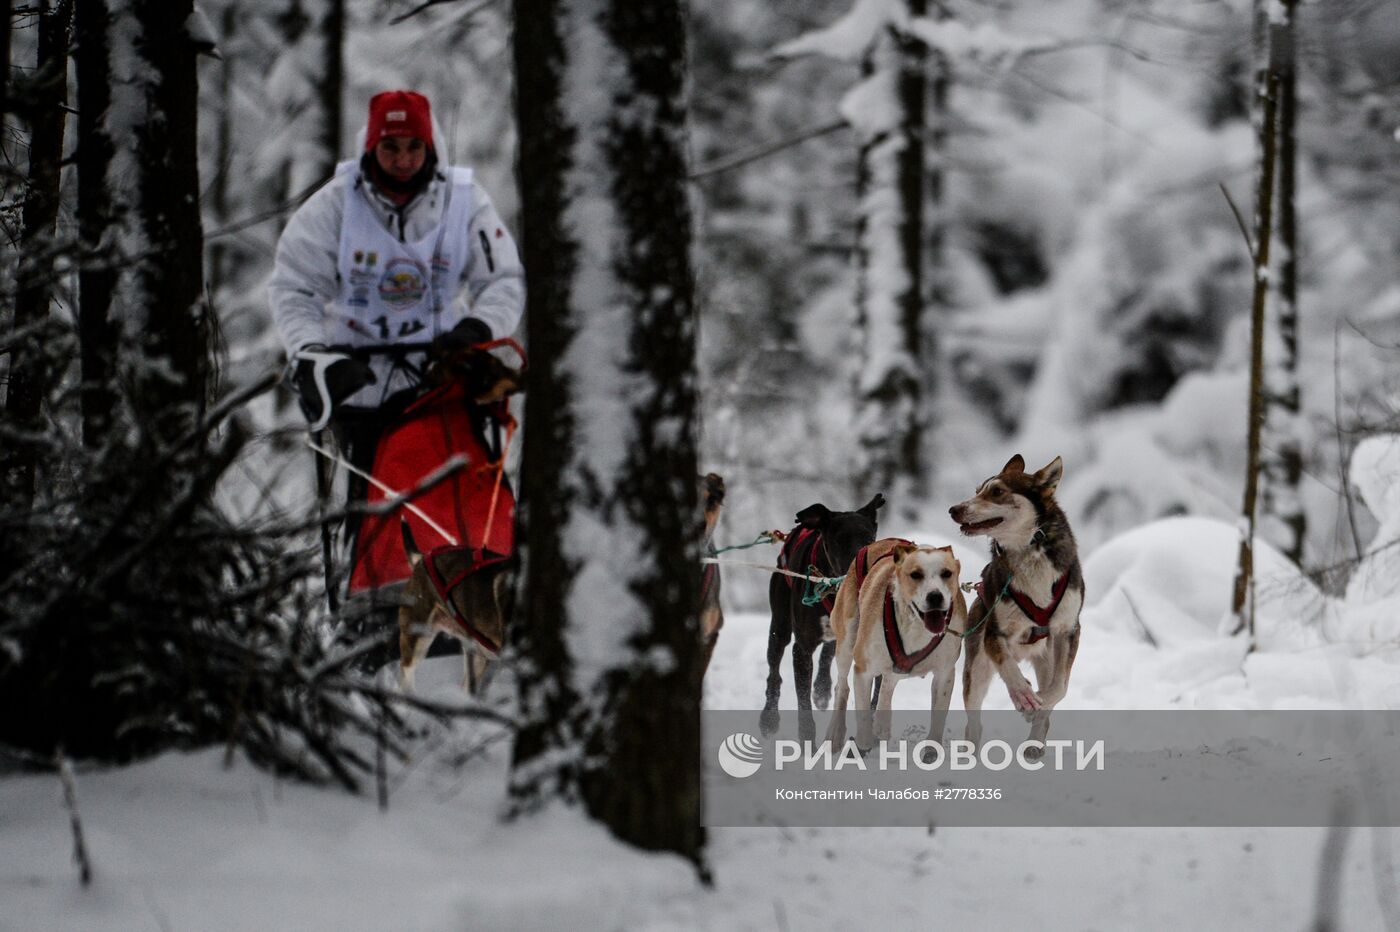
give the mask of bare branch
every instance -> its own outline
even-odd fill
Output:
[[[688,177],[688,181],[696,181],[737,168],[777,153],[812,139],[821,137],[845,128],[849,125],[843,118],[832,122],[804,130],[787,139],[772,143],[764,144],[743,152],[724,158],[695,170]]]
[[[1224,182],[1222,181],[1219,186],[1236,220],[1242,235],[1245,239],[1246,247],[1252,262],[1255,258],[1255,249],[1245,221],[1242,214]]]
[[[425,0],[415,8],[390,20],[389,25],[397,25],[424,12],[430,8],[455,2],[460,0]],[[494,4],[495,0],[482,0],[473,7],[462,13],[463,17],[469,17],[480,11]]]
[[[55,764],[63,789],[64,804],[69,813],[74,847],[73,851],[74,861],[79,866],[80,881],[83,887],[90,886],[92,879],[92,866],[85,841],[83,828],[78,808],[75,781],[72,769],[62,747],[55,748]]]

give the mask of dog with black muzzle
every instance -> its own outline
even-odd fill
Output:
[[[959,584],[960,566],[949,547],[922,547],[905,540],[883,539],[861,550],[842,583],[830,617],[836,648],[836,693],[827,738],[835,749],[846,740],[846,703],[854,688],[857,713],[857,748],[865,754],[877,739],[890,739],[890,710],[894,689],[901,679],[933,674],[929,739],[941,743],[952,692],[960,637],[967,624],[967,610]],[[880,683],[873,728],[871,710],[872,687]]]
[[[1066,517],[1054,498],[1064,470],[1059,456],[1041,470],[1027,474],[1022,456],[1012,456],[999,474],[983,481],[973,497],[948,510],[964,535],[991,537],[991,560],[983,570],[978,599],[969,611],[963,683],[967,719],[966,739],[981,744],[980,710],[994,671],[1006,685],[1013,704],[1032,724],[1029,740],[1043,742],[1048,734],[1051,710],[1065,697],[1080,638],[1080,614],[1084,599],[1084,582],[1076,545]],[[1033,690],[1018,665],[1028,659],[1037,676]]]
[[[815,739],[814,703],[824,709],[831,695],[831,660],[835,652],[829,631],[829,616],[835,601],[834,593],[818,597],[811,583],[780,572],[771,575],[769,591],[771,616],[767,654],[768,668],[764,708],[759,718],[762,735],[774,734],[780,726],[781,715],[778,709],[782,681],[779,668],[789,642],[793,642],[792,665],[798,704],[799,739],[809,742]],[[844,574],[860,549],[876,540],[879,510],[885,503],[884,495],[878,494],[856,511],[836,512],[819,503],[809,506],[796,514],[797,525],[788,535],[778,561],[779,569],[805,576],[837,577]],[[820,651],[813,680],[813,654],[820,645]]]

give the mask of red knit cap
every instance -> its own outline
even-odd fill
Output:
[[[433,147],[432,125],[429,101],[424,95],[411,91],[399,90],[382,92],[372,98],[369,105],[369,114],[365,145],[366,151],[372,150],[381,139],[389,137],[414,137],[423,139],[429,147]]]

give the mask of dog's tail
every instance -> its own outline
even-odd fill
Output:
[[[401,517],[401,527],[404,549],[411,567],[416,569],[423,560],[423,556],[416,544],[412,534],[410,526],[406,518]]]

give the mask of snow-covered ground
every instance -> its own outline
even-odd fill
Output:
[[[370,800],[278,781],[242,763],[225,770],[220,751],[167,756],[127,769],[79,772],[76,787],[96,875],[90,889],[79,887],[60,787],[55,777],[12,777],[0,781],[0,929],[729,929],[1000,927],[1029,923],[1046,929],[1305,928],[1312,921],[1325,829],[833,829],[712,829],[709,853],[716,883],[707,889],[679,858],[638,854],[574,812],[559,809],[512,824],[501,820],[508,747],[500,741],[458,768],[445,759],[482,737],[464,725],[391,776],[391,807],[381,814]],[[1358,630],[1378,607],[1328,601],[1267,550],[1261,557],[1260,649],[1251,654],[1216,632],[1230,584],[1233,531],[1219,522],[1184,517],[1142,527],[1099,548],[1085,563],[1090,593],[1083,642],[1066,706],[1078,708],[1394,708],[1400,698],[1400,664],[1394,647]],[[1340,929],[1396,928],[1400,919],[1393,830],[1356,829],[1347,834],[1340,871]],[[738,611],[727,620],[705,689],[709,708],[754,708],[763,694],[767,618]],[[440,658],[423,670],[421,688],[449,691],[459,671],[453,658]],[[897,707],[920,709],[928,693],[922,681],[896,692]],[[980,567],[977,546],[957,544],[964,567]],[[989,706],[1009,709],[1005,694],[994,688]],[[783,707],[796,704],[787,684]]]

